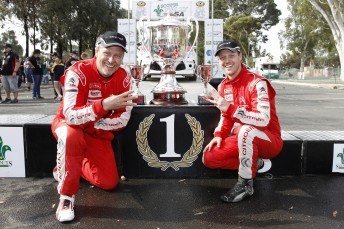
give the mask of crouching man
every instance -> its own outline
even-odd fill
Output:
[[[94,185],[106,190],[114,189],[119,181],[115,158],[111,143],[114,136],[111,132],[123,129],[127,124],[131,114],[132,106],[136,105],[131,100],[135,98],[130,90],[131,76],[120,66],[126,51],[126,38],[121,34],[109,31],[99,36],[96,42],[95,55],[92,59],[78,62],[68,69],[60,80],[64,86],[64,95],[52,124],[52,131],[58,142],[57,147],[57,165],[53,172],[54,178],[59,182],[57,188],[60,195],[60,201],[56,213],[57,220],[61,222],[74,220],[74,207],[75,195],[78,191],[80,183],[80,176]]]
[[[238,170],[238,180],[234,187],[220,197],[225,202],[237,202],[254,193],[253,182],[256,175],[257,169],[263,166],[263,159],[269,159],[278,155],[282,148],[283,142],[281,138],[281,132],[275,106],[275,91],[269,82],[263,77],[248,71],[242,63],[242,55],[240,51],[240,47],[234,42],[230,41],[224,41],[217,46],[217,50],[215,54],[226,77],[221,83],[218,88],[219,95],[207,101],[212,102],[221,112],[221,119],[214,133],[214,137],[204,149],[203,162],[206,167],[215,169],[216,168],[234,170]],[[234,123],[239,123],[237,127],[233,128]]]

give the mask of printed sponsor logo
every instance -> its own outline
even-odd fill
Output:
[[[332,172],[335,172],[344,173],[344,144],[334,144],[333,151],[333,161]]]
[[[91,98],[98,98],[102,96],[102,94],[100,90],[89,90],[89,94],[88,97]]]
[[[7,145],[4,145],[3,142],[1,135],[0,138],[0,167],[12,167],[13,163],[14,162],[6,160],[6,154],[8,151],[12,151],[11,147]]]
[[[225,95],[225,100],[230,102],[233,101],[233,95],[231,94],[227,95]]]
[[[101,84],[99,83],[90,83],[89,86],[90,89],[101,89]]]

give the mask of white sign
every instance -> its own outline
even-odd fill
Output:
[[[202,21],[209,18],[209,0],[195,0],[191,1],[186,0],[164,1],[137,0],[133,0],[132,9],[132,18],[140,19],[143,15],[151,19],[160,19],[168,14],[178,18],[182,18],[185,19],[190,16],[194,17],[198,20]]]
[[[21,127],[0,127],[0,177],[25,177],[25,158],[24,149],[23,128]]]
[[[135,64],[136,62],[136,46],[137,42],[136,33],[137,35],[136,26],[136,20],[134,19],[118,19],[118,32],[124,35],[126,39],[127,43],[127,47],[128,53],[125,53],[123,60],[123,65],[130,64]]]
[[[205,29],[205,41],[210,41],[210,45],[212,40],[213,41],[215,45],[216,44],[222,41],[223,41],[223,19],[208,19],[204,21]],[[207,44],[207,42],[205,43]]]
[[[220,65],[218,59],[214,55],[216,51],[216,46],[206,45],[204,47],[204,64],[215,64],[218,66],[214,68],[214,71],[218,70],[216,71],[218,72],[214,72],[214,74],[213,78],[223,78],[223,73]]]
[[[332,172],[344,173],[344,144],[334,144],[333,149],[333,161]]]
[[[204,49],[204,64],[217,64],[217,72],[215,72],[213,78],[223,78],[223,73],[218,61],[217,57],[214,56],[218,44],[222,41],[223,41],[223,19],[206,19],[204,23],[205,25],[205,33],[204,40],[205,44]]]

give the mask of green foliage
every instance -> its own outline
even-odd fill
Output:
[[[19,57],[23,55],[23,47],[19,44],[16,36],[14,31],[12,30],[10,30],[6,32],[1,34],[0,39],[0,44],[2,45],[6,43],[12,44],[12,48],[13,52],[15,52]]]
[[[285,29],[279,33],[282,48],[287,48],[288,54],[284,56],[281,64],[286,66],[291,65],[302,69],[305,65],[311,61],[317,65],[320,61],[319,57],[331,52],[335,49],[334,41],[329,26],[322,16],[312,7],[308,0],[288,0],[289,6],[289,10],[292,14],[285,20]],[[295,60],[299,59],[299,64],[295,64]]]
[[[279,17],[282,13],[276,7],[276,5],[273,0],[234,0],[228,4],[230,16],[226,20],[224,26],[224,39],[228,39],[236,41],[241,47],[243,52],[244,61],[249,62],[251,56],[258,56],[262,53],[260,45],[258,46],[259,42],[263,43],[267,42],[267,36],[263,34],[263,30],[268,30],[279,22]]]
[[[57,45],[57,51],[61,57],[64,51],[72,51],[67,48],[73,49],[71,44],[77,43],[80,53],[87,49],[94,49],[95,40],[99,34],[108,30],[117,30],[117,18],[126,18],[126,10],[120,8],[120,0],[85,0],[81,1],[59,0],[20,0],[7,0],[4,6],[9,9],[8,15],[14,15],[24,24],[23,29],[27,41],[26,54],[29,55],[28,47],[30,39],[33,44],[40,43],[43,50],[50,46]],[[29,29],[33,29],[38,35],[38,30],[41,35],[40,41],[34,34],[29,35]],[[2,4],[0,4],[0,11],[2,8]],[[49,50],[51,52],[56,50]]]

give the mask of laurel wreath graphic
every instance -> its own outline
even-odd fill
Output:
[[[155,153],[149,146],[147,136],[148,131],[152,123],[155,116],[156,115],[152,114],[150,116],[145,118],[139,125],[139,129],[136,132],[136,139],[139,151],[142,155],[144,160],[148,163],[149,166],[157,168],[161,168],[162,171],[166,171],[170,167],[177,171],[178,171],[180,167],[188,167],[192,166],[194,161],[198,158],[198,154],[201,152],[203,144],[204,138],[204,132],[201,128],[200,122],[193,117],[188,114],[184,114],[193,133],[193,139],[192,144],[188,151],[184,153],[183,158],[179,161],[174,161],[170,162],[166,161],[161,161]]]

